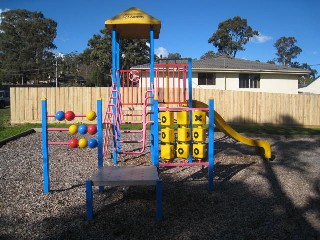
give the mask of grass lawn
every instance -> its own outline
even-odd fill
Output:
[[[260,126],[256,125],[238,126],[234,125],[233,128],[237,131],[241,133],[245,133],[251,135],[256,135],[254,134],[263,135],[270,135],[268,134],[279,135],[320,135],[320,128],[316,128],[312,129],[310,128],[292,127]],[[18,124],[11,126],[10,123],[10,108],[6,108],[4,109],[0,109],[0,140],[2,140],[20,133],[33,128],[37,128],[41,127],[41,124]],[[125,124],[122,129],[141,129],[141,125],[133,125]],[[63,124],[50,124],[49,127],[66,127],[69,125]],[[174,126],[175,130],[178,126]],[[218,129],[215,130],[218,131]]]
[[[10,108],[6,108],[4,109],[0,109],[0,140],[2,140],[15,135],[23,132],[30,129],[39,127],[42,125],[38,124],[19,124],[12,126],[10,124]]]

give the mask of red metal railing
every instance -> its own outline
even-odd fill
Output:
[[[154,79],[154,86],[156,97],[158,97],[159,103],[166,104],[179,104],[184,103],[187,99],[187,72],[188,64],[155,64]],[[121,92],[122,100],[121,98],[122,105],[129,105],[135,106],[144,104],[144,94],[147,89],[150,89],[150,69],[138,69],[136,70],[120,70],[118,73],[120,78]]]

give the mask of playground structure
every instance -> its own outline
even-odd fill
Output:
[[[188,59],[188,63],[181,63],[171,62],[158,64],[154,64],[154,40],[159,37],[161,22],[137,8],[131,8],[106,21],[106,26],[112,37],[112,83],[110,95],[103,119],[101,99],[97,103],[97,126],[98,172],[86,181],[86,198],[87,216],[88,220],[93,220],[93,186],[99,186],[99,192],[103,192],[104,186],[118,186],[151,185],[156,186],[157,219],[162,219],[162,183],[158,174],[158,168],[163,167],[201,166],[208,167],[208,190],[213,192],[214,154],[214,124],[229,136],[243,143],[262,149],[266,158],[271,158],[270,144],[266,141],[250,139],[238,133],[229,126],[218,113],[214,112],[214,99],[209,99],[208,104],[202,103],[197,105],[192,99],[192,60]],[[120,70],[120,39],[150,39],[150,71],[134,70]],[[147,127],[150,127],[150,148],[151,162],[150,166],[116,166],[119,154],[128,154],[139,155],[145,152]],[[44,185],[44,193],[50,192],[49,182],[48,154],[46,150],[43,153]],[[47,142],[47,129],[46,118],[53,115],[47,115],[45,100],[43,102],[42,114],[43,122],[43,142]],[[111,145],[112,159],[115,166],[109,167],[103,166],[103,160]],[[123,124],[139,124],[142,129],[134,130],[125,130],[121,128]],[[131,145],[140,143],[140,149],[125,150],[123,145]],[[124,140],[125,134],[140,137],[136,139]],[[79,143],[68,142],[71,147],[81,147]],[[128,109],[139,108],[140,111],[127,113]],[[173,96],[169,95],[168,88],[174,88]],[[69,132],[74,134],[76,127],[73,126]],[[140,120],[125,120],[129,117],[134,117]],[[78,127],[77,131],[81,133],[84,129]],[[43,144],[43,149],[48,149],[47,145]],[[106,129],[103,134],[103,123]],[[145,91],[141,90],[144,83]],[[59,113],[54,116],[59,119]],[[174,130],[176,123],[178,128]]]

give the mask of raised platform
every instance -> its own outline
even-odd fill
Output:
[[[112,166],[110,167],[104,167],[98,170],[98,172],[90,178],[94,186],[126,186],[149,185],[155,185],[159,178],[156,166]]]
[[[104,186],[139,186],[156,185],[156,216],[158,220],[162,220],[162,183],[159,178],[157,168],[154,166],[113,166],[111,167],[104,167],[98,170],[98,172],[94,175],[90,179],[86,181],[86,196],[87,218],[89,220],[93,220],[93,197],[92,186],[99,186],[100,190]]]

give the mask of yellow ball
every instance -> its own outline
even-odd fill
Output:
[[[90,121],[92,121],[96,119],[96,113],[95,112],[91,110],[92,111],[88,111],[86,114],[86,118]]]
[[[77,126],[73,124],[74,125],[69,126],[69,130],[68,128],[70,134],[72,134],[72,135],[77,133]]]
[[[87,146],[87,140],[85,138],[81,138],[78,142],[78,146],[81,148],[86,148]]]

